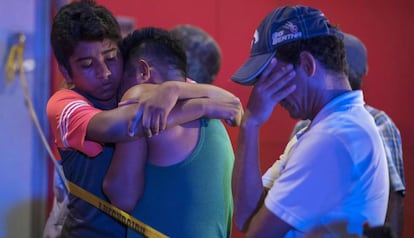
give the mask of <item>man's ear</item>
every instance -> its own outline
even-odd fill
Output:
[[[307,76],[310,77],[314,75],[316,71],[316,60],[311,53],[307,52],[308,51],[304,51],[300,53],[300,66]]]
[[[137,66],[137,73],[136,77],[141,81],[143,81],[145,82],[149,80],[151,76],[150,66],[148,64],[144,59],[138,59]]]
[[[59,70],[64,78],[67,84],[72,84],[73,82],[73,80],[68,71],[63,65],[58,65]]]

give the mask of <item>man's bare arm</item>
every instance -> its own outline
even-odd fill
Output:
[[[153,125],[164,120],[163,117],[167,116],[165,124],[170,127],[191,121],[203,117],[226,119],[232,120],[236,126],[239,124],[242,111],[242,106],[238,98],[223,89],[216,87],[223,93],[204,92],[199,95],[209,95],[206,97],[197,98],[200,100],[191,99],[187,101],[181,106],[174,109],[175,101],[175,93],[179,93],[181,89],[168,97],[156,90],[158,85],[143,84],[135,86],[129,90],[124,98],[130,100],[131,103],[119,107],[115,109],[101,112],[94,116],[88,124],[87,133],[87,139],[102,142],[118,142],[127,141],[158,133],[160,126]],[[184,85],[185,90],[191,90],[191,87],[186,87],[191,84],[197,88],[206,88],[211,89],[210,85],[203,85],[207,87],[199,87],[197,84],[183,83],[179,85]],[[143,116],[146,106],[149,111],[146,115],[146,119]],[[171,114],[169,111],[170,103],[173,102]],[[148,120],[144,127],[142,120]],[[189,97],[189,93],[185,92],[182,94]],[[154,99],[149,95],[155,94]],[[131,102],[132,99],[136,101]]]
[[[145,170],[145,166],[147,159],[147,143],[145,138],[127,142],[117,143],[111,164],[104,179],[103,186],[104,193],[108,196],[110,202],[119,208],[127,212],[131,212],[135,207],[141,196],[144,190]]]
[[[137,85],[129,89],[124,95],[122,99],[123,102],[136,101],[143,103],[143,107],[142,124],[147,135],[158,134],[158,132],[167,128],[167,117],[175,104],[179,100],[201,98],[207,98],[216,99],[221,98],[227,100],[239,101],[239,99],[229,92],[221,88],[212,85],[187,83],[178,81],[168,81],[159,85],[147,84]],[[131,125],[133,127],[139,126],[137,120],[134,120]],[[190,115],[189,119],[182,122],[187,122],[196,119]]]

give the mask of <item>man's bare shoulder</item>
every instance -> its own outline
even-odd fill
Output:
[[[136,85],[128,89],[122,97],[121,101],[131,100],[133,99],[137,99],[150,92],[156,89],[159,85],[151,84],[138,84],[140,85]]]

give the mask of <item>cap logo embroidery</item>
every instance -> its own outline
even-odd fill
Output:
[[[297,39],[302,37],[302,32],[298,32],[298,27],[289,21],[290,22],[285,23],[282,28],[284,28],[280,31],[278,31],[272,34],[272,45],[275,45],[283,42],[287,40],[292,40]]]
[[[292,23],[291,22],[287,22],[283,27],[283,28],[288,30],[292,33],[296,33],[298,31],[298,27]]]

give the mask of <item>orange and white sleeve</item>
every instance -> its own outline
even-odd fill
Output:
[[[103,149],[102,145],[97,142],[86,140],[87,127],[89,122],[97,113],[101,112],[101,110],[94,107],[91,102],[81,95],[72,90],[68,90],[64,89],[57,92],[50,98],[47,107],[47,113],[52,129],[57,147],[64,150],[77,150],[85,154],[90,157],[96,157]]]

